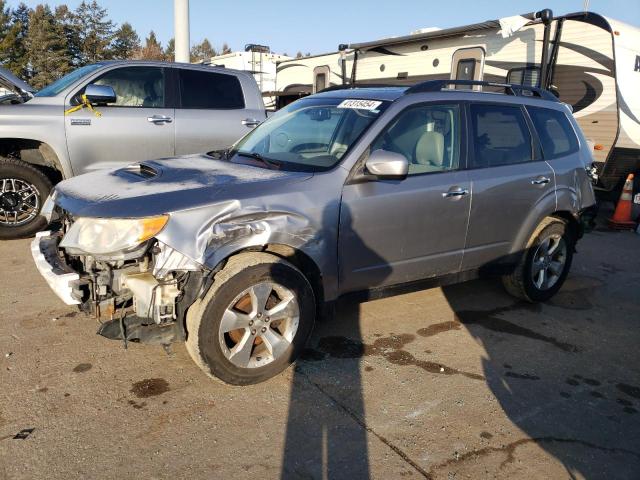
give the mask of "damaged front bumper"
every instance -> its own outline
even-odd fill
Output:
[[[39,272],[59,298],[66,304],[78,306],[81,310],[98,318],[106,316],[97,333],[107,338],[139,343],[167,344],[185,339],[184,317],[188,308],[193,302],[202,284],[203,273],[173,250],[158,242],[141,252],[141,258],[118,262],[96,261],[96,257],[71,255],[59,246],[63,236],[62,232],[39,232],[31,245],[32,256]]]
[[[31,244],[31,252],[35,263],[38,270],[54,292],[66,305],[80,305],[82,302],[82,294],[78,288],[78,283],[80,279],[80,275],[68,266],[59,256],[58,244],[60,240],[60,235],[54,234],[50,231],[38,232]]]

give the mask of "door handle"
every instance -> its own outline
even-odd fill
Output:
[[[550,179],[548,177],[540,176],[532,180],[531,179],[531,184],[534,185],[544,185],[549,183],[550,181]]]
[[[168,116],[160,115],[152,115],[154,116],[147,117],[147,121],[151,123],[158,124],[170,123],[172,122],[172,118]]]
[[[257,126],[261,123],[261,121],[253,118],[248,118],[243,120],[242,119],[241,123],[249,128],[253,128]]]
[[[469,192],[468,190],[461,187],[455,186],[450,188],[447,192],[443,192],[442,195],[445,198],[460,198],[467,195]]]

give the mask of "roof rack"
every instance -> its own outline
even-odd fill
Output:
[[[432,92],[441,91],[451,85],[480,86],[486,86],[491,87],[504,88],[506,94],[516,96],[536,96],[542,99],[556,102],[560,102],[558,98],[550,92],[536,87],[532,87],[523,85],[493,82],[466,80],[433,80],[419,83],[406,90],[405,94]]]

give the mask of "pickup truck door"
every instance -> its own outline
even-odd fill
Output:
[[[94,106],[99,115],[95,114],[86,107],[65,115],[65,128],[69,155],[75,175],[98,169],[114,167],[144,160],[171,156],[175,154],[175,111],[173,107],[167,107],[168,90],[164,68],[153,66],[129,66],[113,68],[89,83],[112,86],[117,96],[115,104]],[[65,110],[75,105],[83,92],[84,88],[68,96]]]
[[[265,108],[257,109],[247,108],[245,97],[241,83],[236,75],[215,71],[210,72],[196,69],[183,68],[174,70],[178,77],[179,100],[176,112],[176,155],[207,152],[229,147],[265,119]]]

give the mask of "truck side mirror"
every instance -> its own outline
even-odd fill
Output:
[[[405,179],[408,173],[409,164],[407,159],[404,155],[386,150],[379,149],[372,152],[371,153],[365,163],[366,172],[375,176],[379,179]]]
[[[86,88],[84,94],[89,102],[93,104],[104,104],[115,103],[117,98],[114,90],[111,86],[105,85],[89,84]]]

